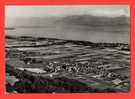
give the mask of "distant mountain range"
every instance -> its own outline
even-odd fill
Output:
[[[57,24],[72,25],[79,25],[96,26],[104,25],[107,26],[119,26],[117,25],[124,26],[122,25],[127,26],[129,26],[130,22],[130,18],[126,16],[122,15],[124,16],[114,17],[101,16],[85,15],[69,15],[71,16],[56,17],[52,16],[48,17],[28,17],[22,18],[24,17],[19,18],[21,17],[13,18],[6,18],[6,26],[26,26],[24,27],[31,26],[36,26],[40,27],[45,26],[49,26],[53,24]]]
[[[64,17],[60,20],[56,21],[59,23],[71,24],[78,25],[84,25],[97,26],[104,25],[109,26],[107,25],[111,26],[124,25],[129,25],[130,23],[130,18],[126,16],[113,17],[99,16],[85,15],[75,15],[71,16],[68,16]]]

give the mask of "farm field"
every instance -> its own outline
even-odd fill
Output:
[[[6,36],[6,71],[7,77],[6,75],[7,80],[6,82],[7,92],[22,93],[61,93],[67,93],[74,92],[72,93],[87,92],[128,92],[130,89],[130,45],[122,43],[95,43],[87,41],[69,40],[36,37],[26,36],[15,37],[11,36]]]

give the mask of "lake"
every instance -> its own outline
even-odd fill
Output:
[[[102,20],[102,18],[98,18],[99,21],[94,21],[95,24],[93,26],[92,20],[88,21],[85,21],[82,17],[81,20],[71,18],[70,21],[67,17],[66,19],[60,18],[38,18],[33,19],[31,18],[27,18],[25,19],[10,19],[6,21],[7,26],[17,28],[14,30],[6,30],[6,35],[19,36],[30,36],[41,37],[58,38],[63,39],[78,40],[82,40],[94,42],[101,42],[120,43],[129,43],[130,41],[130,29],[129,25],[125,22],[126,23],[121,23],[126,20],[121,18],[120,18],[114,21],[112,19],[108,19],[109,21],[110,22],[106,22],[106,19]],[[87,19],[89,20],[89,16]],[[122,21],[119,21],[120,20]],[[74,21],[76,22],[73,22]],[[114,24],[111,24],[112,23]]]

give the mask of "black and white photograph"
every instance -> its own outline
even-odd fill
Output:
[[[70,93],[125,93],[130,92],[130,29],[130,5],[41,5],[6,5],[5,8],[5,39],[6,65],[5,69],[6,75],[5,87],[7,93]]]

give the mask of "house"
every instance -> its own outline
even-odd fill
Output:
[[[26,63],[25,64],[38,63],[42,63],[43,62],[41,58],[25,58],[22,60]]]
[[[116,85],[118,85],[123,82],[121,80],[117,78],[117,79],[111,81]]]

